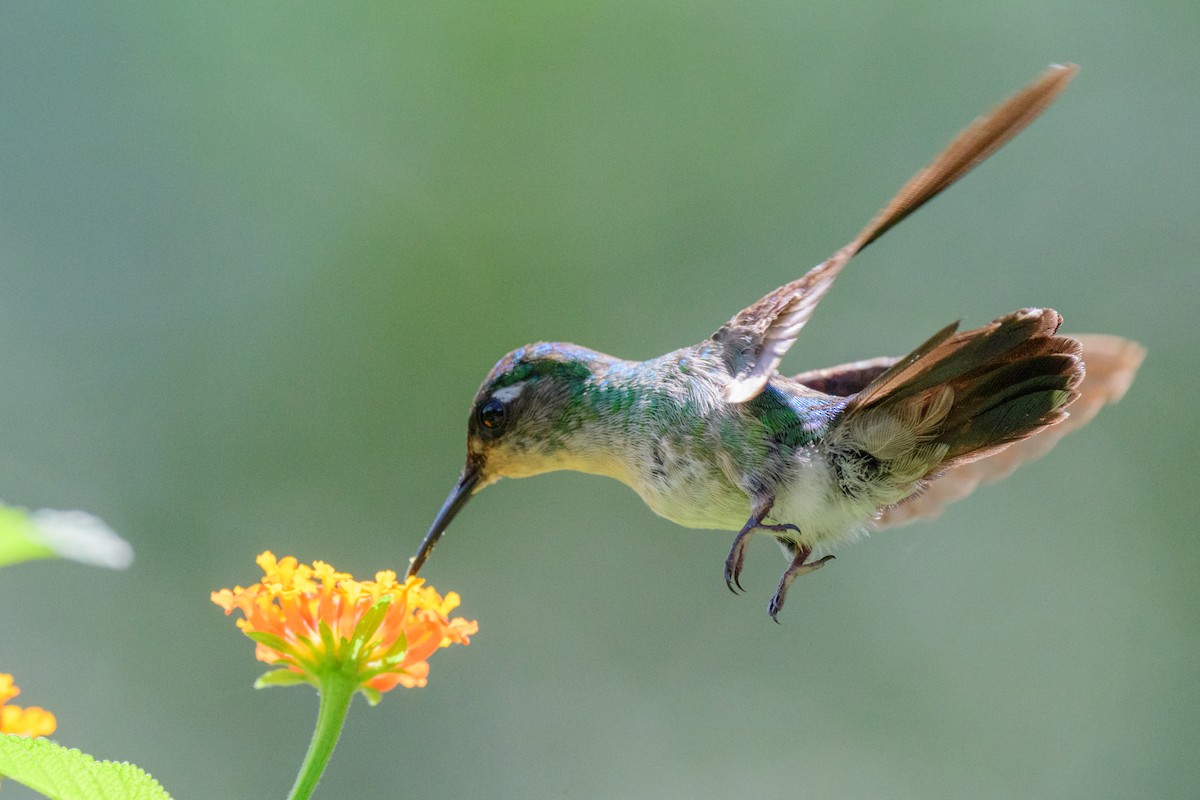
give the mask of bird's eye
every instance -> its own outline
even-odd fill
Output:
[[[501,432],[506,423],[507,413],[504,403],[494,397],[481,406],[478,412],[478,419],[481,426],[495,434]]]

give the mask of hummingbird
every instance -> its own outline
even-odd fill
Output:
[[[1062,317],[1050,308],[1023,308],[970,331],[948,324],[905,356],[877,358],[786,376],[777,369],[817,306],[849,260],[974,167],[1028,125],[1058,96],[1079,69],[1073,65],[1053,65],[1029,85],[964,129],[929,165],[915,175],[853,240],[811,270],[739,312],[704,341],[645,361],[625,360],[570,343],[540,342],[517,348],[496,362],[473,399],[467,423],[467,462],[407,569],[416,576],[446,528],[471,497],[502,478],[523,478],[559,469],[613,477],[633,489],[654,512],[684,527],[736,531],[724,568],[725,583],[737,594],[748,543],[756,532],[775,538],[789,561],[767,609],[776,623],[792,581],[832,560],[831,547],[863,534],[938,515],[942,507],[1049,449],[1065,432],[1088,421],[1102,405],[1121,398],[1146,353],[1138,344],[1112,335],[1058,335]]]

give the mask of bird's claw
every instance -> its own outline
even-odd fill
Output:
[[[778,614],[782,607],[783,601],[783,597],[777,592],[772,598],[769,603],[768,610],[769,615],[776,624],[781,624],[777,617]]]
[[[724,574],[725,581],[729,590],[735,594],[745,591],[740,582],[740,574],[744,565],[745,554],[749,539],[749,530],[744,529],[735,538],[725,563]]]
[[[819,569],[829,561],[834,559],[834,555],[827,555],[811,563],[804,563],[807,553],[793,561],[782,577],[778,588],[768,605],[768,614],[776,623],[780,623],[777,617],[783,606],[789,587],[796,577]]]

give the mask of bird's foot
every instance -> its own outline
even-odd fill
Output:
[[[834,555],[828,555],[810,563],[804,563],[811,553],[810,549],[802,549],[797,553],[792,562],[781,578],[777,591],[770,601],[768,611],[772,619],[778,623],[777,616],[783,606],[789,587],[798,576],[820,569],[827,562],[834,559]]]
[[[776,532],[793,531],[799,534],[801,530],[794,524],[763,524],[762,521],[770,510],[772,504],[768,502],[758,504],[751,517],[735,537],[725,563],[724,575],[726,583],[731,592],[737,593],[744,590],[740,583],[740,574],[744,565],[745,555],[750,537],[754,530],[761,529]]]

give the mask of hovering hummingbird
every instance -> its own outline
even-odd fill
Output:
[[[642,362],[624,360],[568,343],[535,343],[511,351],[495,365],[476,394],[468,420],[466,465],[410,564],[408,575],[417,574],[451,520],[474,494],[503,477],[520,478],[560,469],[610,476],[633,488],[654,512],[683,526],[737,531],[724,567],[725,582],[736,594],[749,537],[758,530],[776,538],[790,560],[768,608],[775,621],[794,578],[822,567],[834,556],[813,554],[863,533],[937,515],[945,504],[971,492],[979,483],[1004,476],[1020,462],[1043,453],[1069,429],[1085,423],[1103,404],[1120,399],[1145,355],[1140,345],[1114,336],[1058,336],[1061,315],[1052,309],[1024,308],[974,330],[957,332],[957,323],[946,326],[905,357],[872,359],[784,377],[776,368],[842,268],[855,255],[971,169],[1034,120],[1066,86],[1079,68],[1054,64],[1031,84],[962,131],[930,165],[916,174],[849,244],[802,276],[741,311],[703,342]]]

